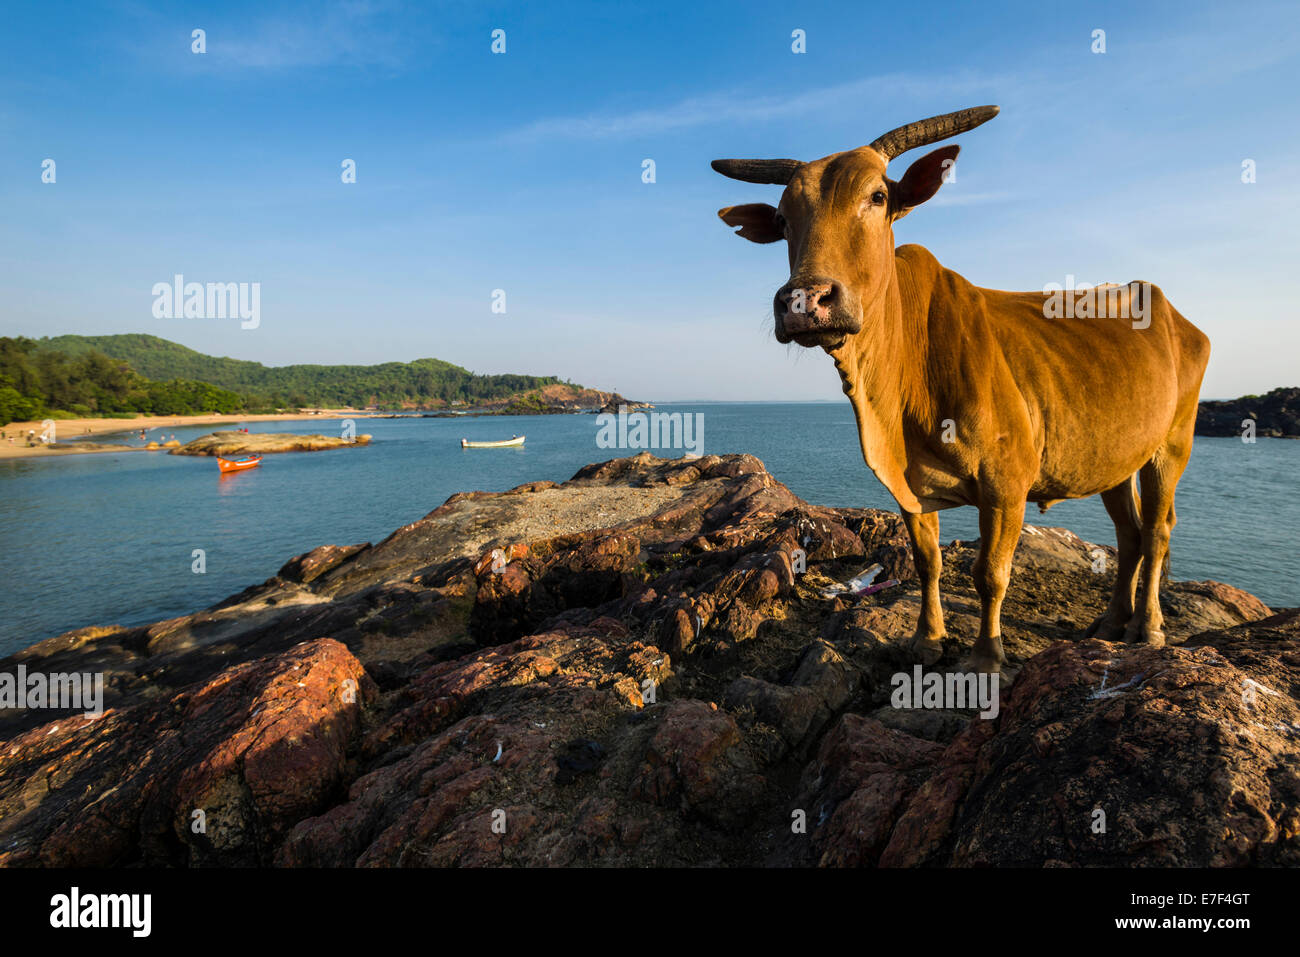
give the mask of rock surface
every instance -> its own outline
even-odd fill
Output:
[[[1254,420],[1257,436],[1300,438],[1300,387],[1276,388],[1263,396],[1252,395],[1230,400],[1208,400],[1200,402],[1195,430],[1198,435],[1239,437],[1243,434],[1245,420]]]
[[[975,707],[895,708],[895,676],[914,668],[906,648],[920,603],[904,530],[896,514],[804,504],[749,455],[666,461],[644,454],[585,467],[567,483],[534,482],[505,493],[463,493],[376,545],[325,546],[288,561],[276,576],[202,612],[141,627],[80,629],[0,661],[0,671],[103,673],[107,711],[97,719],[46,710],[0,710],[0,864],[407,866],[573,865],[678,866],[1300,865],[1300,612],[1273,613],[1254,597],[1219,582],[1173,582],[1162,595],[1170,644],[1161,650],[1082,639],[1084,628],[1105,607],[1115,552],[1058,529],[1025,527],[1004,612],[1004,643],[1010,660],[996,718],[980,719]],[[946,546],[943,588],[949,636],[933,673],[952,673],[978,631],[978,604],[969,576],[973,543]],[[875,561],[904,584],[864,599],[824,594]]]
[[[166,700],[108,711],[96,719],[77,714],[5,741],[0,756],[0,799],[6,810],[0,865],[107,866],[137,863],[246,865],[270,862],[270,850],[302,817],[321,810],[343,783],[350,746],[359,736],[362,697],[373,687],[358,661],[339,642],[324,639],[298,646],[283,654],[226,669]]]
[[[368,445],[371,439],[369,434],[358,435],[353,439],[316,434],[306,435],[291,433],[247,433],[230,430],[222,430],[200,437],[182,446],[172,448],[170,454],[197,456],[228,456],[242,454],[265,454],[286,452],[315,451]]]

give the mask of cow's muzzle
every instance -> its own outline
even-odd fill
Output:
[[[779,342],[786,343],[793,341],[804,346],[824,346],[859,331],[860,321],[855,318],[853,306],[842,285],[832,280],[816,279],[812,280],[793,280],[781,288],[774,297],[775,335]]]

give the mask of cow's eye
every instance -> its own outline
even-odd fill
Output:
[[[884,205],[887,198],[886,193],[882,190],[876,190],[871,195],[871,203],[874,205]]]
[[[788,224],[786,218],[778,212],[774,215],[774,222],[777,229],[783,232],[787,229]]]

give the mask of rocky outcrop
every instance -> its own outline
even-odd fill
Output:
[[[1300,387],[1276,388],[1263,396],[1252,395],[1230,400],[1208,400],[1200,402],[1195,431],[1197,435],[1237,437],[1243,435],[1246,420],[1254,420],[1256,436],[1300,438]]]
[[[73,715],[9,739],[0,753],[0,804],[6,809],[0,864],[98,867],[144,863],[247,865],[270,862],[269,853],[294,823],[324,807],[344,783],[349,747],[359,735],[361,706],[372,685],[358,661],[340,644],[325,638],[272,657],[226,669],[166,700],[107,712],[97,718]]]
[[[915,666],[906,648],[920,605],[902,522],[892,513],[808,506],[747,455],[665,461],[644,455],[587,466],[566,483],[535,482],[504,493],[464,493],[376,545],[325,546],[288,561],[276,576],[204,611],[144,627],[83,629],[42,643],[0,663],[0,671],[103,673],[106,711],[97,719],[52,710],[0,711],[0,862],[19,865],[566,866],[1280,865],[1300,863],[1300,619],[1220,582],[1172,582],[1162,595],[1169,645],[1161,650],[1082,639],[1084,629],[1106,604],[1115,552],[1058,529],[1025,527],[1003,616],[1008,678],[995,717],[980,718],[975,704],[896,708],[896,676]],[[949,637],[929,674],[950,675],[978,633],[978,602],[969,578],[974,542],[946,546],[943,586]],[[865,598],[833,588],[875,562],[904,584]]]
[[[1009,694],[997,724],[973,723],[954,741],[900,819],[879,863],[886,865],[1104,865],[1189,866],[1300,865],[1300,713],[1295,698],[1300,632],[1295,610],[1248,626],[1219,632],[1194,649],[1126,647],[1095,641],[1057,644],[1029,661]]]
[[[456,417],[502,415],[539,415],[605,412],[617,412],[620,406],[629,410],[654,408],[651,404],[629,400],[615,392],[608,392],[559,383],[517,393],[501,400],[477,402],[450,412],[426,412],[425,417]]]
[[[296,556],[284,564],[277,573],[278,577],[286,581],[308,584],[369,547],[369,542],[350,546],[324,545],[302,555]]]
[[[197,456],[228,456],[244,454],[264,454],[288,452],[315,451],[368,445],[371,439],[369,434],[356,435],[353,439],[317,434],[305,435],[290,433],[250,433],[229,430],[214,432],[191,441],[182,446],[172,448],[170,454]]]

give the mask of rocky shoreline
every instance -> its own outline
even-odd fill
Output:
[[[1231,400],[1205,400],[1200,403],[1195,431],[1197,435],[1238,437],[1243,434],[1243,424],[1247,419],[1255,422],[1255,435],[1264,437],[1300,438],[1300,387],[1275,389],[1262,396],[1251,395]]]
[[[590,390],[585,402],[576,400],[566,401],[545,400],[531,401],[516,399],[504,403],[481,405],[462,410],[450,411],[422,412],[421,418],[457,418],[491,416],[543,415],[618,413],[620,407],[630,411],[653,409],[654,404],[628,400],[615,393],[599,393]]]
[[[808,506],[748,455],[666,461],[644,455],[588,466],[566,483],[535,482],[504,493],[463,493],[376,545],[323,546],[289,561],[276,576],[201,612],[142,627],[79,629],[0,661],[0,672],[103,673],[106,711],[96,719],[45,710],[0,710],[0,865],[533,866],[1190,866],[1300,866],[1300,609],[1275,612],[1251,595],[1219,582],[1173,582],[1163,596],[1169,647],[1154,649],[1081,638],[1106,601],[1112,571],[1098,572],[1098,548],[1061,529],[1025,527],[1003,616],[1011,682],[991,720],[970,709],[893,707],[892,677],[914,666],[903,650],[920,603],[903,526],[893,513]],[[950,637],[934,672],[952,671],[979,627],[970,542],[945,547],[944,596]],[[871,562],[903,584],[868,597],[823,595]]]
[[[251,433],[229,430],[213,432],[172,449],[169,454],[195,456],[227,456],[243,454],[269,454],[289,452],[318,451],[339,448],[365,446],[369,444],[372,437],[368,434],[360,434],[352,438],[317,434],[305,435],[294,433]]]

